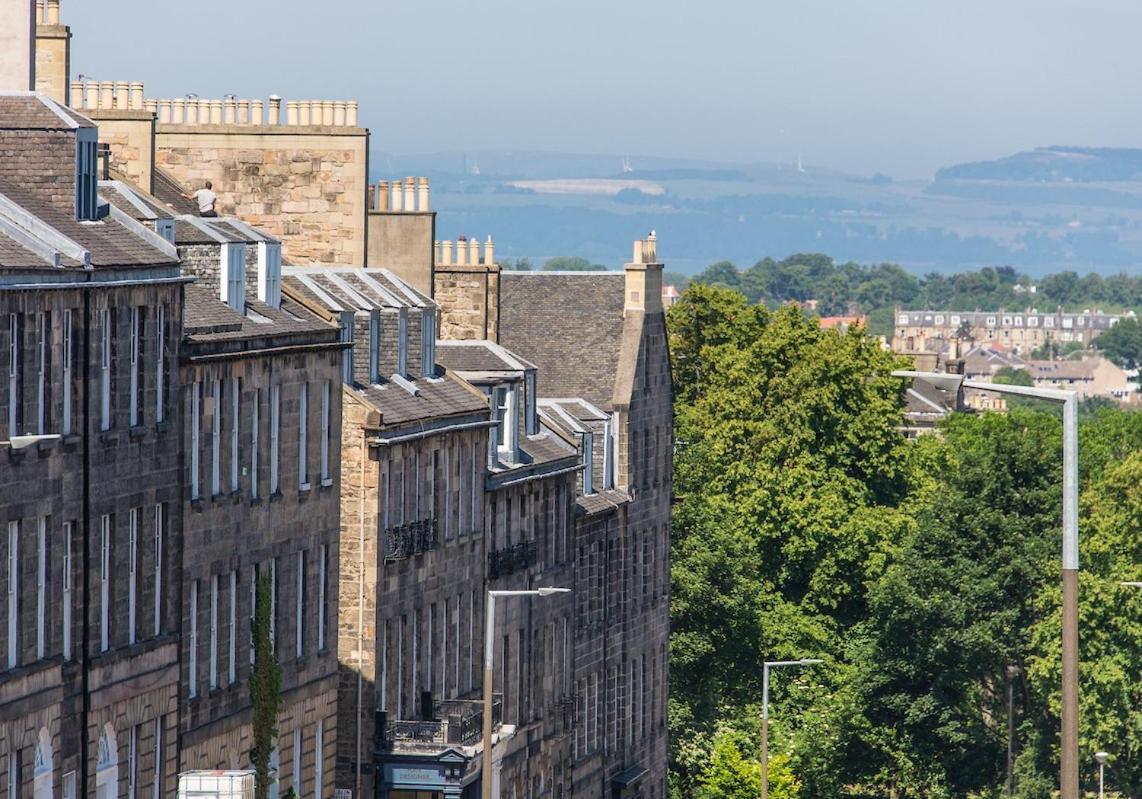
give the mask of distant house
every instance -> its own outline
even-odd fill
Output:
[[[850,316],[836,316],[820,317],[819,322],[822,329],[836,329],[842,334],[846,333],[849,328],[855,326],[862,326],[867,328],[867,317],[863,315],[854,315]]]
[[[1042,387],[1076,391],[1082,399],[1099,396],[1111,398],[1121,402],[1129,400],[1136,390],[1125,371],[1101,355],[1074,360],[1030,361],[1026,364],[1037,386]]]
[[[680,298],[681,294],[676,286],[672,284],[663,285],[662,294],[663,307],[669,307],[676,303]]]
[[[1049,343],[1080,342],[1087,346],[1099,335],[1112,327],[1120,317],[1096,310],[1079,313],[1050,312],[1044,313],[1034,309],[1019,311],[1004,310],[994,311],[906,310],[897,307],[894,311],[893,350],[899,352],[938,351],[941,343],[953,338],[966,338],[977,342],[998,344],[1020,353],[1040,348]]]

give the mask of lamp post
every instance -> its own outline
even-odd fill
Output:
[[[58,434],[43,434],[39,435],[33,435],[13,436],[8,440],[0,440],[0,446],[7,446],[14,450],[20,450],[40,442],[53,441],[57,440],[62,437]]]
[[[1078,686],[1079,659],[1078,646],[1078,580],[1079,558],[1078,535],[1078,436],[1077,413],[1078,400],[1076,392],[966,380],[961,375],[910,371],[894,371],[892,376],[924,381],[956,393],[960,387],[1006,394],[1018,395],[1060,403],[1063,407],[1062,612],[1062,689],[1060,799],[1079,799],[1078,738],[1079,691]]]
[[[1099,764],[1099,799],[1103,799],[1104,795],[1104,769],[1108,759],[1109,755],[1106,751],[1100,751],[1095,753],[1094,757]]]
[[[763,696],[761,742],[761,760],[762,770],[760,799],[767,799],[768,795],[768,707],[769,685],[769,673],[772,668],[800,666],[815,665],[822,663],[820,659],[806,659],[779,661],[764,661],[763,666]]]
[[[557,594],[569,593],[571,588],[543,587],[538,589],[524,590],[489,590],[487,594],[486,609],[485,662],[483,685],[483,745],[481,791],[481,799],[492,799],[492,736],[493,680],[495,624],[495,602],[497,597],[540,597],[544,598]]]

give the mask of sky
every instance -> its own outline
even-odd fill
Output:
[[[100,80],[143,80],[148,98],[186,95],[358,100],[375,151],[406,154],[446,151],[521,150],[646,155],[739,161],[803,162],[866,175],[881,172],[897,178],[924,178],[943,166],[1045,145],[1142,146],[1142,50],[1135,39],[1142,26],[1142,3],[1132,0],[466,0],[387,2],[379,0],[200,0],[176,5],[168,0],[62,0],[62,18],[74,32],[72,70]]]

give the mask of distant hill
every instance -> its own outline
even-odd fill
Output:
[[[1118,148],[1096,148],[1065,146],[1051,146],[1017,153],[1000,159],[962,164],[941,169],[936,174],[936,180],[978,180],[1056,182],[1113,182],[1136,181],[1142,179],[1142,149]]]

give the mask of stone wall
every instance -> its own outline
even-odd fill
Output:
[[[329,723],[323,746],[329,758],[323,790],[331,795],[336,708],[338,563],[341,417],[340,351],[323,349],[282,354],[260,351],[258,341],[251,341],[238,358],[220,361],[209,357],[206,344],[191,343],[182,372],[184,414],[188,422],[183,446],[191,447],[192,391],[200,390],[199,473],[200,498],[186,500],[183,588],[183,662],[196,658],[196,679],[192,692],[187,665],[182,669],[182,731],[185,743],[180,769],[232,768],[236,752],[242,766],[248,764],[248,746],[232,719],[249,715],[250,634],[253,588],[258,574],[273,574],[275,583],[274,638],[287,703],[282,716],[290,718],[297,708],[308,707]],[[279,488],[271,491],[271,387],[280,389]],[[329,477],[321,476],[321,401],[324,381],[330,382]],[[300,483],[299,463],[300,395],[303,384],[307,386],[307,486]],[[210,686],[211,620],[217,580],[216,685]],[[216,414],[220,433],[218,493],[213,493],[213,432]],[[255,491],[252,439],[256,405],[258,426],[257,479]],[[237,488],[233,482],[232,434],[238,432]],[[191,651],[191,614],[197,614],[197,651]],[[324,606],[321,602],[321,547],[325,547]],[[236,380],[239,391],[238,417],[232,413],[232,392]],[[217,406],[212,399],[216,380],[222,400]],[[191,607],[192,583],[197,586],[197,607]],[[297,639],[300,608],[302,644],[298,655]],[[235,628],[231,634],[230,613],[234,612]],[[233,681],[228,669],[233,658]],[[299,563],[303,580],[299,591]]]
[[[143,110],[117,109],[85,109],[81,112],[98,123],[100,143],[110,147],[110,167],[125,176],[131,183],[148,192],[153,190],[154,152],[154,138],[155,122],[153,113]]]
[[[435,212],[382,212],[370,211],[367,216],[368,234],[368,251],[366,264],[371,267],[382,267],[390,270],[422,293],[432,297],[433,244],[435,233]]]
[[[365,206],[368,132],[360,127],[327,127],[157,124],[155,163],[191,191],[210,179],[219,198],[218,213],[234,215],[282,240],[284,258],[289,264],[326,263],[361,265],[365,263]]]
[[[70,45],[71,33],[69,28],[58,23],[58,3],[56,3],[54,24],[37,23],[36,30],[35,55],[35,90],[47,95],[62,105],[68,104],[68,84],[70,72]],[[37,14],[42,9],[37,8]]]
[[[434,297],[440,308],[441,315],[440,319],[439,338],[447,340],[498,340],[499,310],[499,267],[495,265],[437,265],[434,274]]]
[[[42,729],[49,744],[55,787],[70,773],[79,791],[83,771],[93,791],[99,738],[109,729],[116,744],[124,779],[127,743],[134,728],[138,747],[137,786],[149,791],[154,777],[153,750],[143,750],[157,723],[171,732],[164,747],[163,794],[174,790],[177,656],[179,561],[174,555],[181,545],[179,423],[176,364],[181,340],[181,284],[137,284],[110,288],[64,289],[47,292],[0,291],[0,335],[4,374],[8,374],[9,314],[17,313],[21,356],[17,403],[19,433],[39,427],[38,313],[49,313],[45,432],[62,434],[58,441],[20,451],[0,450],[0,520],[5,521],[0,549],[8,556],[8,520],[17,522],[20,571],[18,665],[8,669],[7,624],[2,625],[0,688],[0,736],[17,747],[24,795],[31,795],[35,744]],[[101,309],[112,309],[111,414],[108,430],[100,429]],[[138,387],[139,417],[131,424],[130,327],[133,308],[142,309],[143,333]],[[7,438],[11,398],[6,381],[0,391],[1,438]],[[38,590],[39,528],[44,524],[46,569],[42,599]],[[130,589],[131,561],[135,563],[134,637],[132,642]],[[64,317],[70,311],[72,323],[71,349],[63,347]],[[107,569],[102,568],[103,516],[109,528]],[[71,431],[64,429],[64,397],[71,397]],[[81,692],[87,676],[90,714],[84,715]],[[85,613],[91,633],[86,653],[81,631]],[[135,559],[131,557],[131,519],[137,519]],[[42,602],[45,635],[41,654],[38,619]],[[162,335],[166,356],[159,368],[157,340]],[[162,422],[157,415],[160,384],[165,396]],[[109,624],[104,625],[101,610],[106,586]],[[156,530],[155,508],[161,508],[162,529]],[[156,309],[164,308],[164,326],[158,327]],[[69,354],[71,382],[62,382]],[[156,559],[156,532],[164,555]],[[81,528],[84,517],[91,519],[91,530]],[[70,561],[67,556],[68,529],[71,533]],[[84,383],[85,359],[91,380]],[[156,565],[161,591],[156,598]],[[85,457],[84,436],[92,443]],[[107,627],[107,648],[100,638]],[[85,486],[91,503],[85,508]]]

